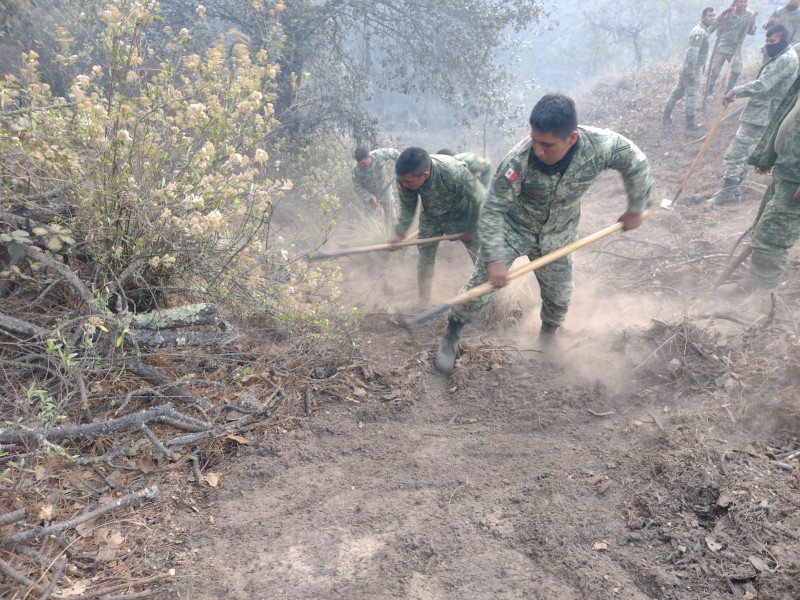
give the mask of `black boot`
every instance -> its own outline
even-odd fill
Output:
[[[738,198],[735,193],[739,183],[738,179],[725,178],[723,182],[723,188],[708,200],[707,203],[719,206],[729,204],[736,202]]]
[[[560,326],[545,322],[542,322],[539,334],[539,345],[543,347],[553,347],[559,327]]]
[[[459,342],[464,323],[455,320],[452,316],[448,318],[448,324],[443,336],[436,358],[435,362],[437,370],[446,375],[451,375],[454,369],[455,361]]]
[[[703,125],[696,122],[696,118],[694,114],[686,114],[686,131],[696,131],[702,129]]]
[[[665,108],[662,118],[662,126],[666,127],[668,125],[672,122],[672,116],[673,106],[668,104]]]

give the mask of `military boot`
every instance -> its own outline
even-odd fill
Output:
[[[724,205],[736,202],[738,200],[735,191],[739,183],[738,179],[725,178],[723,182],[723,188],[711,197],[707,202],[707,203],[718,206]]]
[[[686,131],[696,131],[702,129],[703,125],[696,122],[696,118],[694,114],[688,114],[687,112],[686,119]]]
[[[542,347],[551,347],[555,344],[557,332],[558,332],[559,326],[551,323],[542,322],[539,334],[539,345]]]
[[[662,118],[662,126],[666,127],[668,125],[672,122],[672,117],[673,105],[667,104],[664,110]]]
[[[435,360],[437,370],[446,375],[451,375],[454,369],[455,361],[459,342],[464,323],[457,320],[450,316]]]

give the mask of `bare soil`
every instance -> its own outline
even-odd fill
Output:
[[[793,254],[789,281],[778,293],[728,303],[711,292],[734,244],[753,219],[768,177],[750,177],[742,203],[717,209],[702,202],[719,187],[723,154],[736,129],[736,117],[726,120],[673,213],[658,208],[659,200],[672,197],[700,144],[682,131],[682,104],[669,131],[660,131],[660,109],[674,70],[664,67],[598,89],[583,103],[595,107],[581,120],[625,132],[648,153],[656,179],[653,213],[639,230],[615,236],[575,256],[575,301],[556,352],[537,348],[538,292],[533,277],[511,290],[480,320],[468,328],[455,375],[447,380],[431,364],[444,319],[406,331],[400,324],[415,302],[414,252],[386,258],[343,261],[349,297],[367,312],[349,363],[307,366],[308,392],[301,401],[283,403],[280,426],[268,434],[253,435],[216,466],[220,484],[175,492],[154,525],[169,534],[169,552],[160,559],[178,570],[174,597],[220,599],[661,599],[800,599],[800,462],[792,455],[800,446],[797,254]],[[624,210],[624,192],[616,173],[599,181],[584,198],[583,235],[613,223]],[[442,246],[435,292],[437,302],[456,294],[471,269],[462,247]]]

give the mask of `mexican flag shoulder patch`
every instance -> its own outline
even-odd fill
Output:
[[[512,183],[517,179],[519,175],[517,171],[512,168],[514,167],[510,167],[505,173],[504,175],[507,180]]]

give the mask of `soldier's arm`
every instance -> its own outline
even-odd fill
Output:
[[[462,195],[469,213],[467,220],[467,226],[466,233],[473,238],[478,236],[477,228],[481,204],[484,196],[484,190],[482,185],[478,182],[470,171],[465,167],[462,175],[463,187]]]
[[[482,247],[481,251],[487,262],[501,261],[507,258],[504,253],[504,240],[505,218],[514,201],[513,192],[511,181],[520,175],[508,159],[501,162],[492,180],[486,201],[481,208],[478,223],[478,234]]]
[[[751,82],[736,87],[732,90],[737,97],[748,97],[753,96],[767,92],[784,80],[788,78],[793,79],[797,74],[797,62],[788,60],[777,63],[773,63],[765,67],[757,79]]]
[[[703,36],[699,34],[693,34],[690,38],[684,62],[684,69],[685,73],[693,73],[699,69],[700,65],[698,65],[698,57],[703,40]]]
[[[394,161],[396,161],[400,155],[400,151],[396,149],[392,148],[381,148],[373,151],[373,155],[377,154],[382,158]]]
[[[632,141],[616,133],[616,138],[613,143],[607,168],[617,170],[622,176],[628,200],[626,212],[630,214],[640,214],[652,204],[650,198],[653,182],[648,161],[645,155]]]
[[[399,185],[399,195],[400,211],[397,223],[395,229],[395,234],[404,238],[410,227],[412,221],[416,212],[418,201],[418,192],[406,189]]]

